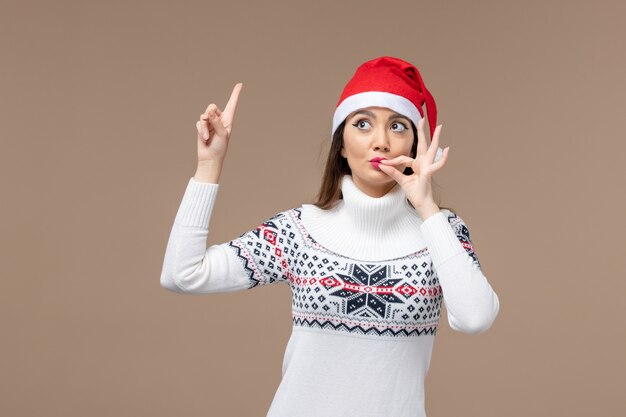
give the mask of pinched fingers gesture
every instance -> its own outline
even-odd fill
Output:
[[[206,108],[205,112],[200,115],[200,120],[196,123],[198,143],[198,162],[210,160],[221,160],[225,157],[232,128],[234,117],[239,95],[242,88],[243,83],[238,83],[234,87],[228,102],[222,112],[213,102]]]
[[[440,159],[435,162],[439,143],[439,139],[442,126],[438,125],[434,131],[432,140],[429,147],[426,142],[426,135],[424,131],[424,118],[418,122],[418,141],[415,158],[403,155],[394,158],[381,161],[379,168],[398,182],[415,208],[420,207],[430,204],[434,204],[431,181],[433,175],[443,167],[447,160],[449,147],[445,148]],[[414,173],[410,175],[404,175],[403,172],[406,167],[410,167]]]

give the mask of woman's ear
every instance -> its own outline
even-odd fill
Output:
[[[345,149],[342,145],[341,151],[340,152],[342,157],[345,158],[346,158],[345,153]]]

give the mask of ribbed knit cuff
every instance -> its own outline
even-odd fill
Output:
[[[446,213],[441,211],[428,217],[421,225],[420,229],[426,241],[430,255],[435,267],[439,266],[449,259],[461,253],[465,253],[465,249],[462,245],[448,220]]]
[[[219,184],[200,182],[191,177],[189,181],[180,205],[174,222],[180,225],[198,227],[208,229],[210,217],[215,203],[219,187]]]

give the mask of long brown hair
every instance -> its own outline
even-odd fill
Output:
[[[352,175],[351,170],[345,158],[341,154],[341,150],[343,146],[343,134],[346,121],[344,120],[337,128],[333,135],[332,140],[325,167],[320,189],[315,200],[312,204],[322,209],[327,210],[333,208],[337,202],[343,198],[340,187],[341,181],[344,175]],[[418,138],[416,126],[411,122],[413,137],[414,138],[411,150],[411,157],[415,156],[418,142]],[[412,168],[408,167],[402,172],[408,176],[413,173]],[[438,204],[440,209],[446,209],[454,212],[453,208],[443,207]]]

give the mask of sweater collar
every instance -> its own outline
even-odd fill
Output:
[[[350,175],[344,175],[341,181],[341,189],[343,197],[332,209],[324,210],[312,205],[304,204],[302,214],[303,225],[312,238],[325,248],[342,255],[359,260],[380,261],[405,256],[423,248],[425,244],[420,232],[422,220],[409,203],[402,188],[397,184],[385,195],[378,198],[369,196],[359,189]]]
[[[409,207],[404,193],[401,187],[397,184],[386,194],[381,197],[372,197],[364,193],[354,182],[350,175],[345,175],[341,181],[341,188],[343,199],[340,204],[344,205],[339,210],[345,215],[348,226],[357,228],[374,236],[379,236]]]

